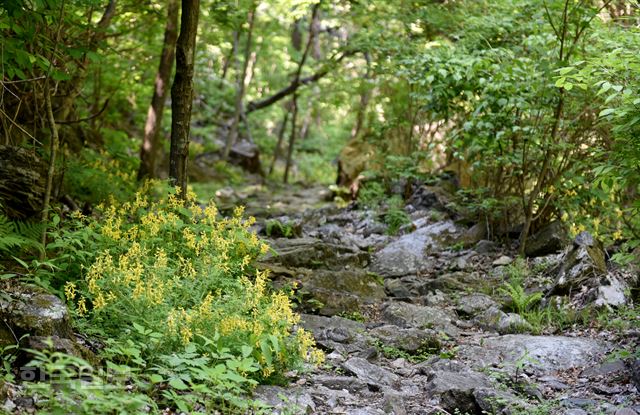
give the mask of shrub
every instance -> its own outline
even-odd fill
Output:
[[[283,292],[271,292],[267,287],[267,273],[254,270],[251,263],[269,248],[249,228],[254,222],[253,218],[243,219],[243,208],[237,208],[231,218],[221,218],[214,204],[202,207],[189,201],[183,202],[173,193],[155,203],[139,193],[133,202],[103,207],[100,221],[86,220],[88,229],[79,229],[83,233],[92,232],[95,239],[95,257],[84,270],[82,280],[68,282],[65,288],[68,300],[73,302],[76,313],[111,337],[119,341],[129,337],[145,341],[145,334],[130,329],[136,324],[160,335],[156,348],[148,353],[166,353],[180,349],[193,342],[202,342],[204,338],[215,339],[218,346],[228,348],[230,356],[251,355],[259,364],[259,377],[267,379],[306,360],[319,361],[323,356],[314,349],[311,335],[301,329],[293,330],[300,317],[293,312],[288,296]]]

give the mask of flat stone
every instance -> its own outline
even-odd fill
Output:
[[[460,297],[458,301],[458,306],[456,307],[456,311],[461,314],[469,316],[473,316],[486,310],[492,307],[498,307],[497,302],[493,300],[490,296],[484,294],[478,293],[473,293],[475,294],[465,295]]]
[[[372,263],[370,267],[371,271],[376,273],[384,277],[398,277],[415,274],[425,267],[429,267],[431,260],[428,256],[429,251],[437,250],[446,245],[451,236],[459,232],[458,227],[451,221],[445,221],[431,224],[401,237],[373,255]]]
[[[452,324],[455,317],[452,313],[439,308],[433,307],[420,306],[408,303],[398,302],[388,302],[383,305],[382,315],[382,319],[389,323],[400,327],[424,329],[428,328],[441,331],[452,337],[458,335],[458,329]]]
[[[424,352],[436,353],[441,347],[438,334],[434,330],[410,328],[401,328],[394,325],[385,325],[371,330],[369,334],[380,341],[383,345],[392,347],[409,353]]]
[[[343,364],[343,368],[354,375],[362,381],[370,385],[382,388],[394,387],[399,381],[399,377],[395,374],[386,369],[371,363],[364,359],[357,357],[352,357]]]
[[[491,366],[513,366],[518,362],[542,372],[547,373],[579,367],[589,367],[599,363],[609,348],[608,344],[598,340],[587,338],[556,336],[538,336],[519,334],[484,338],[481,346],[461,345],[458,352],[458,358],[469,362],[473,368],[483,368]]]
[[[492,262],[492,265],[495,266],[503,266],[510,265],[513,261],[513,259],[511,257],[504,255],[500,257]]]

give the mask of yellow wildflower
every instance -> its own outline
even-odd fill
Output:
[[[70,281],[65,284],[64,290],[67,301],[72,301],[75,299],[76,293],[76,284]]]

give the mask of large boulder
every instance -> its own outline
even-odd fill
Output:
[[[370,269],[374,272],[384,277],[400,277],[415,274],[431,266],[432,260],[428,255],[430,251],[434,251],[447,245],[460,230],[452,221],[443,221],[426,226],[401,237],[388,245],[374,255]]]

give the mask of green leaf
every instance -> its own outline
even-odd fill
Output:
[[[613,108],[608,108],[603,110],[599,113],[600,118],[601,117],[604,117],[611,114],[615,112],[615,109]]]
[[[158,374],[153,374],[149,376],[149,380],[153,383],[155,384],[163,382],[164,380],[162,376]]]
[[[188,389],[188,385],[186,385],[182,379],[178,378],[173,378],[169,381],[169,385],[175,389],[180,390],[184,390]]]

